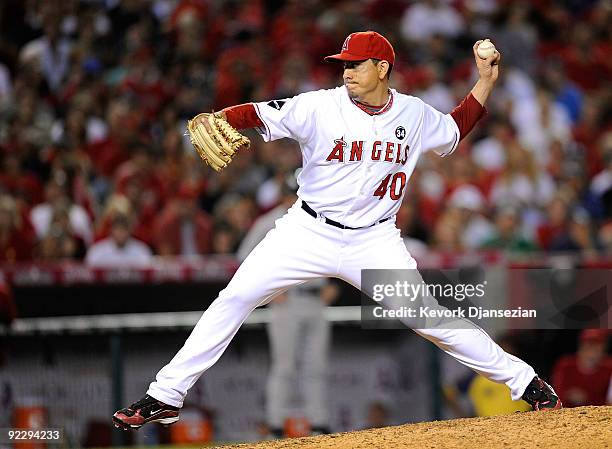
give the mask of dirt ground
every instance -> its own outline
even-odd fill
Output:
[[[227,446],[223,446],[223,449],[357,449],[386,449],[407,448],[430,449],[509,449],[522,448],[589,449],[612,448],[612,407],[582,407],[548,412],[528,412],[496,417],[461,419],[413,424],[317,437],[290,439],[268,442]]]

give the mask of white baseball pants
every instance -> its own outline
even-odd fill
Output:
[[[244,261],[227,286],[204,313],[183,346],[171,361],[158,372],[155,381],[151,383],[147,393],[153,397],[172,406],[181,407],[188,391],[202,374],[219,359],[245,319],[257,307],[263,305],[288,288],[314,278],[327,277],[338,277],[360,289],[362,269],[415,269],[417,264],[407,250],[393,220],[360,230],[342,230],[314,218],[301,209],[299,199],[285,216],[276,221],[276,225]],[[535,374],[534,369],[518,358],[505,352],[481,329],[474,325],[463,329],[430,328],[414,330],[465,365],[494,382],[504,383],[510,388],[512,399],[518,400]]]

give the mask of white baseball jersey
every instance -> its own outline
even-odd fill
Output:
[[[265,127],[257,129],[266,141],[287,137],[299,142],[303,156],[303,168],[298,178],[298,195],[320,214],[350,227],[364,227],[396,214],[406,190],[406,185],[420,155],[424,152],[432,150],[443,156],[453,152],[459,141],[459,130],[451,115],[441,113],[417,98],[391,90],[388,103],[380,112],[371,115],[358,107],[350,98],[344,85],[338,88],[304,93],[291,98],[253,104]]]

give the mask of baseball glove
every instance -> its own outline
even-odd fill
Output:
[[[237,151],[243,147],[247,149],[250,145],[250,140],[241,134],[234,128],[222,117],[213,113],[202,113],[187,122],[187,129],[191,142],[202,160],[212,167],[215,171],[220,171],[226,167],[232,160]],[[204,124],[199,121],[200,117],[205,117],[210,127],[210,133],[206,128]]]

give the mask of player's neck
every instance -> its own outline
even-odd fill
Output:
[[[387,84],[381,84],[378,88],[372,91],[365,94],[361,97],[355,98],[356,101],[367,106],[374,107],[382,107],[388,102],[390,94],[389,89]]]

